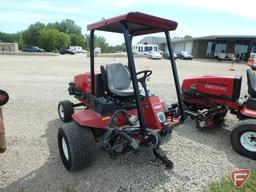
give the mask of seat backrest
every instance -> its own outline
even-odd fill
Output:
[[[108,83],[108,87],[111,91],[113,89],[120,90],[124,90],[129,88],[131,84],[130,74],[128,70],[123,64],[119,63],[113,63],[115,64],[110,64],[106,65],[107,79]]]
[[[247,71],[247,78],[248,88],[248,92],[251,97],[256,97],[256,77],[254,73],[251,68],[248,68]]]

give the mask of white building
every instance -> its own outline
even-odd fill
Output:
[[[256,36],[246,35],[214,35],[210,36],[199,37],[186,39],[172,39],[172,47],[173,51],[177,53],[181,51],[185,51],[192,55],[196,58],[215,58],[221,54],[224,58],[229,58],[232,53],[235,57],[240,60],[247,60],[251,52],[256,52]],[[153,44],[158,45],[160,50],[165,51],[167,50],[167,45],[165,37],[159,37],[149,36],[142,39],[138,44]]]
[[[0,51],[7,52],[17,52],[18,50],[18,43],[12,43],[0,42]]]

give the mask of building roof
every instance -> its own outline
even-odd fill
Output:
[[[256,40],[256,36],[250,35],[212,35],[210,36],[196,37],[188,39],[172,39],[172,42],[185,42],[197,40],[208,40],[225,39],[240,39],[249,40],[253,39]],[[148,36],[149,37],[144,37],[140,42],[139,40],[138,44],[146,44],[144,43],[151,44],[157,44],[157,45],[161,44],[165,44],[166,42],[166,38],[164,37]]]
[[[138,44],[159,44],[166,43],[166,39],[167,38],[163,37],[149,36],[148,37],[144,37],[141,41],[138,42]]]
[[[206,39],[206,40],[210,39],[208,40],[213,39],[256,39],[256,36],[250,35],[213,35],[209,36],[206,36],[194,38],[191,38],[195,40],[199,39],[203,39],[201,40]]]
[[[134,36],[154,33],[168,31],[172,31],[176,29],[178,24],[174,21],[142,13],[138,12],[131,12],[126,14],[108,19],[104,19],[101,21],[91,24],[90,23],[87,27],[88,30],[97,30],[113,32],[119,33],[123,33],[123,21],[127,24],[130,34]]]

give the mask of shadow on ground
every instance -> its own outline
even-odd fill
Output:
[[[97,158],[93,165],[79,172],[71,173],[66,170],[62,164],[59,154],[57,143],[57,132],[62,123],[57,119],[49,122],[46,130],[45,137],[46,137],[49,151],[49,156],[46,162],[38,169],[18,180],[3,188],[3,191],[9,192],[16,191],[22,192],[29,191],[66,191],[117,191],[154,191],[161,188],[166,182],[170,182],[170,178],[165,173],[165,168],[157,162],[153,161],[154,159],[153,155],[148,153],[141,153],[136,155],[132,154],[128,154],[112,161],[106,153],[98,149],[97,152]]]

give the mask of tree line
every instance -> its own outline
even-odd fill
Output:
[[[49,52],[57,50],[61,48],[67,48],[70,46],[80,46],[87,50],[89,49],[89,35],[83,35],[81,27],[76,24],[73,20],[68,19],[58,22],[50,23],[46,24],[39,22],[32,24],[25,30],[20,32],[14,33],[8,33],[0,32],[0,42],[9,42],[13,43],[14,42],[18,43],[20,49],[27,47],[36,46],[40,47]],[[111,46],[107,43],[105,38],[101,36],[95,36],[95,47],[101,47],[102,52],[106,52],[106,53],[110,52],[125,51],[125,47],[123,43],[122,45]]]

